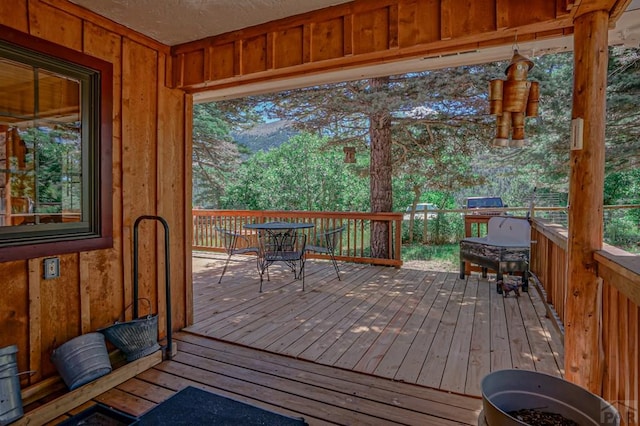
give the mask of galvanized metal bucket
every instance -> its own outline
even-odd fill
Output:
[[[12,345],[0,349],[0,426],[6,425],[14,421],[23,416],[23,409],[21,395],[20,383],[18,377],[18,371],[16,357],[18,350],[16,345]]]
[[[157,315],[148,315],[148,316],[121,323],[116,323],[108,327],[97,330],[105,335],[108,340],[124,353],[128,362],[144,357],[160,350],[160,346],[157,341],[158,329],[158,319]]]
[[[523,426],[527,424],[513,417],[509,414],[521,410],[538,410],[558,414],[581,425],[600,426],[618,426],[620,422],[620,417],[615,407],[598,396],[577,385],[557,377],[538,372],[514,369],[507,369],[493,372],[484,377],[481,383],[483,402],[483,415],[479,419],[479,425],[498,426]]]
[[[54,350],[51,359],[61,376],[66,385],[72,390],[82,385],[92,381],[111,372],[112,370],[105,342],[104,337],[101,333],[93,332],[73,338]]]
[[[151,313],[151,300],[144,298],[139,298],[138,300],[146,301],[148,312],[147,317],[142,317],[124,322],[116,321],[113,325],[96,330],[103,334],[110,342],[124,353],[128,362],[147,356],[161,349],[158,343],[158,316]],[[123,319],[127,309],[134,304],[131,304],[125,308],[121,316]]]

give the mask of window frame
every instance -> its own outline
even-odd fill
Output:
[[[83,149],[88,148],[86,155],[87,161],[83,161],[83,172],[89,175],[82,181],[88,185],[89,198],[87,211],[82,212],[88,216],[88,225],[81,226],[64,224],[55,226],[39,225],[24,232],[16,227],[16,231],[0,235],[0,262],[41,257],[68,253],[113,248],[112,174],[112,143],[113,67],[111,63],[42,39],[37,38],[0,24],[0,40],[10,48],[24,53],[24,57],[36,56],[42,58],[42,62],[51,62],[55,72],[60,73],[60,69],[74,69],[81,74],[88,71],[95,73],[90,79],[88,94],[81,94],[81,105],[83,117],[88,113],[87,122],[91,128],[82,130],[83,139],[88,136],[89,142],[83,141]],[[37,64],[41,68],[50,69]]]

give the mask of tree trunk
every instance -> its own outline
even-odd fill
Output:
[[[385,212],[392,212],[392,206],[391,125],[391,116],[389,110],[385,107],[384,102],[377,102],[378,107],[369,115],[370,122],[369,127],[371,150],[370,173],[370,201],[372,213]],[[376,258],[391,258],[390,243],[390,227],[388,222],[373,221],[371,225],[371,257]],[[390,82],[388,77],[369,79],[372,92],[377,92],[385,90]]]
[[[409,244],[413,244],[413,236],[415,221],[416,206],[419,203],[422,191],[420,185],[413,185],[414,198],[412,204],[412,208],[410,213],[409,230],[409,235],[408,240]]]

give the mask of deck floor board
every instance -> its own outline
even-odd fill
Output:
[[[473,396],[480,396],[480,380],[491,371],[508,368],[535,370],[562,377],[563,373],[561,336],[550,324],[537,291],[503,297],[495,292],[495,274],[486,279],[475,273],[461,281],[455,272],[430,271],[340,263],[342,281],[338,280],[329,261],[309,260],[306,265],[306,291],[302,292],[300,284],[285,268],[271,268],[271,280],[265,285],[263,294],[258,292],[258,275],[252,258],[233,259],[221,284],[216,283],[225,258],[214,254],[204,254],[193,259],[196,322],[185,330],[193,333],[346,370],[352,370],[400,381]],[[506,277],[517,282],[518,277]]]
[[[482,407],[480,381],[489,372],[506,368],[527,368],[558,376],[563,374],[562,337],[547,317],[544,305],[535,289],[516,298],[512,295],[506,298],[496,294],[494,276],[486,280],[475,274],[459,280],[457,272],[430,271],[340,263],[342,280],[338,281],[331,263],[313,260],[307,263],[306,290],[283,268],[270,268],[270,281],[266,282],[263,293],[258,293],[258,275],[252,258],[233,258],[220,285],[218,281],[225,257],[209,254],[193,258],[194,284],[194,324],[174,336],[177,354],[66,414],[99,402],[138,417],[187,386],[193,386],[286,415],[301,416],[312,426],[336,425],[476,425]]]
[[[165,361],[95,398],[92,403],[100,402],[136,416],[142,415],[186,386],[193,386],[286,415],[303,416],[310,425],[356,424],[379,425],[476,425],[481,408],[480,381],[489,372],[506,368],[526,368],[558,376],[563,376],[562,337],[546,316],[544,305],[535,289],[516,298],[513,294],[506,298],[496,294],[494,276],[484,279],[475,274],[459,280],[457,272],[428,271],[340,263],[342,280],[338,280],[330,263],[312,260],[307,263],[306,290],[283,268],[272,268],[262,294],[258,292],[258,275],[252,258],[233,259],[221,284],[217,283],[225,257],[208,254],[194,257],[194,324],[173,336],[178,351],[172,360]]]
[[[453,425],[476,425],[481,408],[480,398],[451,394],[406,383],[396,382],[366,374],[339,369],[225,342],[181,331],[174,336],[178,351],[172,360],[165,361],[93,399],[134,416],[140,416],[185,387],[192,386],[256,406],[290,416],[302,416],[311,426],[326,425]]]

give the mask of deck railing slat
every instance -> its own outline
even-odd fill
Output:
[[[213,229],[217,225],[244,235],[252,235],[243,226],[249,223],[271,221],[312,222],[316,226],[307,231],[307,241],[315,241],[316,236],[325,229],[346,225],[345,230],[336,250],[336,259],[353,262],[400,267],[402,265],[401,252],[402,213],[383,213],[379,214],[363,212],[331,212],[275,211],[223,210],[193,210],[194,221],[193,240],[192,245],[195,250],[212,251],[224,251],[221,239]],[[390,259],[371,258],[368,239],[371,220],[387,222],[390,236],[389,247]],[[313,253],[311,257],[328,258],[325,254]]]

